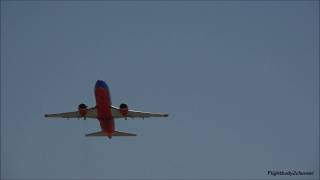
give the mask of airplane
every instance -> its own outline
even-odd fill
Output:
[[[128,105],[123,103],[118,107],[112,106],[110,93],[108,85],[102,80],[97,80],[96,82],[94,91],[96,103],[95,107],[88,108],[88,106],[82,103],[78,105],[78,111],[60,113],[52,114],[45,114],[45,117],[52,118],[83,118],[85,121],[87,117],[88,118],[98,119],[100,124],[101,131],[96,132],[85,135],[89,137],[102,136],[107,136],[110,140],[114,136],[136,136],[136,134],[129,133],[117,131],[115,129],[115,125],[114,118],[124,118],[125,120],[129,117],[130,118],[137,118],[160,117],[168,117],[168,114],[162,113],[157,113],[137,111],[128,109]]]

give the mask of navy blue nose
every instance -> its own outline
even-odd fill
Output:
[[[107,84],[103,81],[101,80],[97,80],[95,86],[96,88],[100,87],[104,88],[108,88]]]

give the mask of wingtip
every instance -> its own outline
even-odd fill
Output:
[[[45,113],[44,117],[48,117],[47,113],[46,115]]]

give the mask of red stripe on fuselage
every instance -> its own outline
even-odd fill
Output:
[[[110,107],[111,107],[111,101],[110,94],[108,89],[103,87],[96,87],[95,90],[96,105],[98,117],[100,124],[102,130],[107,132],[111,136],[114,131],[115,127],[114,120]]]

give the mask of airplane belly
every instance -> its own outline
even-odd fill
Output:
[[[110,97],[108,92],[107,89],[103,88],[97,88],[95,89],[96,107],[99,121],[101,119],[113,119],[112,114],[110,109],[111,103]]]
[[[114,132],[115,126],[114,121],[110,107],[111,107],[111,102],[110,95],[107,88],[101,87],[96,87],[95,90],[96,105],[98,117],[99,122],[102,130],[107,132],[107,133],[111,134]]]
[[[106,133],[112,134],[114,132],[115,128],[114,120],[112,119],[108,119],[110,120],[100,120],[100,125],[102,130],[108,132]]]

